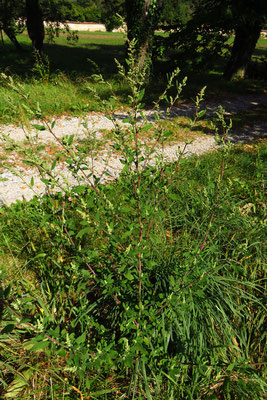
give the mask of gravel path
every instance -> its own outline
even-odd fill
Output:
[[[36,172],[19,162],[14,155],[9,155],[6,161],[9,165],[11,164],[15,171],[19,173],[23,176],[23,180],[7,168],[3,168],[0,172],[0,201],[5,204],[9,205],[17,200],[30,200],[35,194],[40,195],[45,193],[45,186]],[[120,162],[116,154],[112,153],[110,148],[106,148],[97,154],[94,161],[95,174],[102,177],[103,182],[113,179],[119,175],[123,166]],[[83,124],[79,118],[62,117],[56,120],[53,131],[58,139],[74,134],[76,138],[86,138],[86,130]],[[254,106],[261,105],[267,105],[267,95],[262,95],[258,96],[248,96],[236,99],[227,100],[220,103],[229,115],[233,113],[245,111]],[[236,142],[239,141],[248,141],[260,137],[266,137],[267,131],[267,123],[263,122],[232,133],[232,140]],[[186,156],[193,154],[199,155],[205,152],[215,149],[217,145],[213,136],[209,135],[196,138],[193,143],[187,146]],[[98,138],[101,139],[102,129],[111,130],[114,124],[102,114],[90,113],[86,118],[87,129],[95,131]],[[9,137],[17,142],[23,143],[27,131],[15,126],[10,125],[6,126],[0,126],[0,133]],[[61,163],[54,170],[60,175],[59,183],[64,185],[64,177],[68,177],[72,186],[82,182],[84,178],[80,177],[80,182],[79,182],[72,177],[65,164]],[[170,145],[164,147],[164,159],[168,162],[176,160],[179,148],[183,148],[184,143],[178,143]],[[191,103],[174,108],[170,117],[185,116],[192,116],[194,111]],[[48,130],[38,131],[38,141],[41,143],[55,143],[56,141]],[[207,111],[208,116],[212,116],[218,105],[214,102],[205,104],[204,107]],[[119,122],[126,116],[119,113],[116,117]],[[153,113],[147,112],[149,119],[154,120]],[[36,134],[36,130],[31,128],[32,135]],[[34,179],[34,186],[31,187],[32,176]],[[39,121],[32,121],[31,124],[35,124]]]

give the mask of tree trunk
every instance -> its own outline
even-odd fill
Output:
[[[126,12],[126,17],[128,38],[131,42],[134,38],[136,41],[136,49],[139,54],[139,64],[141,67],[144,63],[147,56],[150,53],[153,41],[153,37],[155,29],[157,25],[158,17],[158,13],[161,6],[161,0],[158,1],[156,8],[150,8],[151,4],[151,0],[126,0],[125,4]]]
[[[39,52],[42,56],[43,52],[43,42],[45,34],[44,31],[44,27],[42,14],[39,3],[39,0],[26,0],[26,11],[27,19],[26,23],[29,37],[32,41],[33,46],[35,50]]]
[[[16,48],[17,51],[21,51],[25,50],[23,48],[18,41],[16,37],[14,32],[11,29],[4,27],[4,29],[3,29],[5,33]]]
[[[239,77],[244,78],[246,71],[248,65],[254,50],[262,28],[259,23],[255,22],[253,23],[240,26],[237,27],[235,33],[235,38],[234,43],[232,49],[231,56],[226,66],[224,74],[224,79],[230,80],[234,77]]]

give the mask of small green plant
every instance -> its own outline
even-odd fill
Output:
[[[40,52],[36,51],[33,52],[35,61],[32,71],[37,74],[37,75],[41,80],[43,82],[47,84],[49,84],[48,83],[50,79],[50,62],[48,56],[45,54],[40,54]]]
[[[96,166],[98,151],[95,132],[88,131],[88,151],[74,144],[74,135],[60,139],[53,133],[54,123],[50,123],[11,79],[10,86],[25,98],[30,115],[41,118],[41,125],[35,125],[36,135],[28,136],[32,151],[25,149],[24,158],[27,163],[38,170],[47,191],[46,197],[36,197],[25,205],[22,213],[19,204],[14,205],[13,211],[20,214],[22,238],[17,237],[17,244],[26,260],[24,268],[32,271],[37,284],[28,281],[22,276],[18,283],[4,284],[1,290],[3,320],[1,324],[2,347],[6,353],[13,340],[18,346],[17,355],[4,356],[5,370],[2,376],[4,394],[9,396],[16,382],[9,383],[6,377],[21,353],[25,356],[17,374],[29,390],[25,395],[31,396],[37,388],[42,393],[41,377],[42,362],[49,372],[44,382],[51,385],[44,396],[50,398],[64,392],[71,398],[105,398],[154,399],[243,398],[252,395],[254,399],[260,399],[263,392],[263,382],[249,359],[249,343],[243,323],[252,308],[260,308],[261,288],[241,275],[233,274],[234,267],[227,261],[227,252],[234,251],[224,239],[225,233],[222,224],[213,227],[215,216],[221,212],[231,198],[222,182],[226,171],[225,161],[231,149],[226,144],[215,158],[222,158],[212,179],[199,168],[191,181],[183,173],[184,157],[188,143],[177,152],[177,160],[171,165],[166,163],[164,150],[171,133],[163,129],[161,123],[163,112],[158,105],[161,100],[168,102],[167,115],[177,100],[186,82],[176,83],[178,69],[169,78],[167,87],[149,114],[144,110],[143,99],[145,95],[147,64],[140,68],[136,61],[133,42],[130,47],[127,71],[118,63],[119,73],[131,90],[129,98],[130,108],[121,122],[117,117],[118,99],[113,92],[109,100],[102,100],[96,90],[91,91],[114,126],[112,146],[118,155],[120,163],[119,174],[112,175],[112,154],[108,156],[101,172]],[[38,140],[38,132],[46,127],[65,153],[65,171],[61,172],[58,159],[42,161],[38,155],[41,150]],[[199,106],[205,92],[201,91],[196,100],[196,111],[192,124],[204,115]],[[146,140],[141,133],[155,127],[154,138]],[[218,116],[224,130],[223,141],[228,128],[221,111]],[[167,91],[175,84],[177,94],[171,98]],[[7,220],[12,221],[12,211],[4,209]],[[95,76],[100,86],[106,84],[102,76]],[[237,269],[240,261],[240,252],[235,263]],[[209,180],[208,187],[202,186],[205,179]],[[14,229],[13,223],[9,222],[9,231]],[[226,203],[219,204],[222,196]],[[109,185],[104,184],[106,180],[112,180]],[[220,245],[224,252],[217,252]],[[233,223],[229,218],[228,227]],[[262,321],[258,325],[262,331]]]

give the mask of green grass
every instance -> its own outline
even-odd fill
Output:
[[[122,61],[124,53],[123,38],[121,34],[108,34],[98,35],[90,34],[90,38],[80,38],[77,46],[72,46],[67,41],[66,36],[61,36],[55,39],[55,44],[45,43],[45,51],[50,61],[50,73],[49,82],[42,82],[38,73],[33,71],[34,60],[31,51],[31,45],[27,35],[20,35],[18,38],[26,51],[18,55],[12,48],[11,43],[6,43],[5,48],[0,50],[1,54],[0,70],[6,74],[15,75],[17,80],[22,83],[24,90],[29,94],[32,101],[36,103],[36,99],[38,98],[44,113],[48,115],[60,115],[64,114],[79,115],[90,110],[99,110],[97,103],[93,100],[87,85],[97,87],[90,76],[96,73],[102,73],[109,81],[121,100],[125,102],[127,90],[117,77],[114,57]],[[5,123],[18,121],[21,114],[20,103],[20,98],[1,85],[0,90],[0,122]],[[99,91],[103,97],[108,88],[99,86]]]
[[[264,323],[263,295],[264,257],[264,167],[267,145],[259,143],[252,146],[239,146],[231,150],[225,160],[225,172],[218,205],[206,242],[206,247],[191,269],[190,265],[206,234],[214,207],[223,154],[219,151],[202,156],[183,160],[169,193],[165,196],[150,238],[146,243],[149,258],[153,260],[153,270],[145,270],[144,274],[150,274],[150,286],[146,289],[154,295],[167,293],[173,279],[186,281],[172,313],[166,313],[163,328],[154,338],[153,333],[162,323],[161,317],[150,333],[150,340],[156,347],[148,352],[146,378],[154,399],[219,399],[225,396],[231,399],[261,399]],[[117,336],[127,337],[129,331],[118,331],[117,327],[127,310],[118,310],[105,293],[105,288],[112,284],[109,275],[114,268],[119,268],[129,244],[128,236],[122,237],[121,226],[114,223],[112,240],[121,240],[119,248],[106,240],[102,230],[94,229],[79,237],[80,229],[84,227],[84,217],[78,213],[75,201],[58,196],[53,207],[50,200],[22,202],[1,210],[0,230],[2,290],[12,282],[9,304],[13,307],[19,298],[17,313],[24,312],[24,320],[31,324],[42,323],[49,335],[63,342],[65,328],[74,334],[71,340],[80,355],[93,351],[95,342],[99,352],[104,351],[104,360],[89,361],[86,378],[76,370],[68,371],[71,366],[86,362],[73,359],[52,343],[47,347],[30,351],[32,344],[28,341],[36,335],[31,329],[17,328],[10,333],[0,336],[1,360],[5,363],[0,373],[0,397],[13,390],[14,377],[23,372],[26,383],[17,394],[28,400],[34,395],[40,400],[51,399],[51,389],[56,398],[62,398],[64,390],[66,400],[90,396],[94,399],[118,399],[129,389],[131,374],[121,365],[122,351]],[[103,192],[112,202],[115,210],[122,210],[123,225],[135,215],[125,209],[131,207],[127,194],[130,189],[125,179],[103,188]],[[90,217],[87,223],[99,221],[99,211],[104,219],[109,213],[88,188],[83,195]],[[94,286],[80,255],[92,253],[90,265],[103,279],[103,285]],[[142,192],[146,203],[154,202],[155,190],[144,177]],[[84,348],[80,335],[87,317],[89,325],[94,318],[90,339]],[[116,338],[111,352],[103,346],[107,337]],[[5,310],[0,325],[5,326],[14,320]],[[137,392],[137,399],[148,399],[148,388],[144,381],[145,390]],[[74,242],[73,247],[61,232],[64,225]],[[166,336],[171,343],[163,353],[164,343],[160,340]],[[155,364],[149,362],[157,352],[165,355],[155,359]],[[168,383],[161,374],[162,369],[171,379]],[[224,315],[228,300],[233,309],[228,309],[228,315]],[[127,285],[133,286],[136,282],[132,279]],[[134,267],[129,259],[128,269]],[[84,314],[84,306],[91,310]],[[7,290],[2,297],[9,298]],[[63,226],[58,217],[64,218]],[[116,345],[120,350],[116,357]],[[190,272],[186,279],[185,270]],[[110,261],[111,250],[114,258]],[[151,307],[150,318],[154,315]],[[157,378],[160,391],[156,385]]]
[[[0,264],[1,270],[0,299],[0,397],[46,400],[56,398],[68,400],[85,399],[118,400],[124,398],[143,400],[248,399],[261,400],[264,392],[263,368],[264,328],[264,255],[265,193],[264,170],[266,159],[266,144],[260,141],[251,145],[229,147],[198,157],[191,157],[173,165],[156,164],[140,170],[140,154],[130,134],[118,128],[114,134],[115,150],[122,150],[128,161],[120,178],[105,186],[95,180],[95,186],[80,185],[67,192],[20,202],[0,209]],[[49,80],[46,69],[31,71],[30,43],[25,35],[21,37],[27,50],[19,60],[13,52],[5,53],[1,61],[4,70],[8,66],[34,102],[38,100],[45,114],[64,113],[78,114],[101,107],[91,97],[86,86],[91,83],[105,98],[109,98],[106,86],[100,87],[91,80],[90,75],[96,72],[95,62],[100,61],[103,73],[125,104],[127,89],[118,78],[111,62],[115,54],[123,60],[123,38],[117,34],[112,45],[103,44],[103,35],[84,38],[78,47],[71,47],[62,36],[56,43],[45,45],[51,64]],[[0,106],[6,115],[1,120],[10,121],[20,117],[21,97],[11,94],[15,105],[13,109],[1,99],[11,95],[5,86],[1,88]],[[189,128],[188,120],[166,121],[162,126],[167,138],[171,131],[178,139],[180,132]],[[262,119],[263,110],[257,106],[249,114],[234,116],[236,124]],[[69,157],[71,138],[62,153],[75,177],[77,164],[86,162],[81,157],[73,166],[73,156]],[[139,134],[151,135],[156,128],[146,124],[142,129],[135,125],[131,129],[138,147]],[[38,152],[50,150],[29,147],[26,156],[43,168]],[[209,95],[215,93],[219,80],[215,72],[205,76],[212,83]],[[162,86],[151,83],[146,101],[152,100]],[[203,75],[195,75],[187,93],[203,81]],[[80,157],[89,152],[91,143],[80,142]],[[239,88],[241,93],[251,90],[255,84],[251,81]],[[239,93],[233,82],[222,93]],[[133,162],[137,168],[136,174],[128,171]],[[56,163],[47,171],[53,175]],[[92,61],[89,65],[82,62],[89,57]],[[49,188],[53,181],[45,180]]]
[[[43,111],[47,115],[60,115],[64,114],[77,115],[90,111],[101,111],[98,104],[93,100],[90,92],[87,88],[88,84],[99,90],[102,97],[109,97],[108,91],[106,87],[95,84],[92,79],[92,75],[96,73],[102,73],[104,77],[111,85],[123,104],[127,105],[128,88],[123,84],[117,74],[117,70],[114,57],[123,62],[124,56],[124,39],[121,33],[111,33],[98,32],[81,34],[78,43],[73,46],[68,42],[66,36],[61,35],[52,43],[45,43],[45,51],[50,61],[50,74],[48,82],[43,82],[38,73],[33,71],[34,62],[30,40],[26,34],[19,35],[18,39],[26,51],[20,54],[15,52],[10,42],[5,38],[5,46],[0,48],[0,71],[15,76],[29,94],[32,101],[36,102],[37,97]],[[218,68],[211,71],[190,73],[190,78],[187,86],[183,94],[183,98],[192,98],[203,86],[207,86],[206,98],[233,96],[249,93],[263,93],[266,88],[266,81],[252,80],[224,82]],[[0,123],[18,122],[22,113],[21,108],[21,99],[1,84],[0,89]],[[169,68],[169,64],[155,66],[151,82],[147,87],[146,101],[150,105],[164,87],[166,82],[166,74]],[[259,46],[265,45],[267,41],[262,38],[259,42]],[[256,52],[266,52],[265,48],[258,47]]]

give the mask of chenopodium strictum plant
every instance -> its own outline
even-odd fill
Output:
[[[42,310],[47,303],[46,312],[40,315],[38,320],[33,319],[25,328],[33,334],[33,342],[38,349],[50,345],[60,356],[67,357],[68,369],[84,378],[86,370],[101,368],[105,370],[126,368],[132,377],[130,392],[134,394],[138,387],[142,387],[148,398],[151,398],[147,373],[165,368],[172,380],[177,372],[169,358],[171,347],[179,353],[174,344],[175,338],[180,335],[181,348],[187,340],[181,327],[180,317],[188,308],[185,289],[192,284],[190,277],[197,282],[197,253],[192,264],[179,270],[167,270],[166,276],[158,263],[158,251],[166,239],[164,224],[168,214],[164,208],[174,179],[186,150],[188,143],[177,150],[177,157],[171,167],[165,162],[164,147],[172,132],[165,131],[162,116],[169,115],[187,81],[177,82],[178,68],[169,76],[166,88],[149,112],[145,111],[143,102],[149,66],[146,62],[141,68],[136,60],[134,41],[129,43],[129,52],[125,67],[117,61],[118,70],[129,89],[129,106],[123,119],[117,111],[120,103],[111,86],[99,75],[94,77],[98,84],[108,85],[112,94],[108,101],[102,100],[95,88],[88,88],[102,105],[105,115],[113,124],[112,134],[111,155],[104,160],[105,166],[100,174],[96,168],[96,159],[99,154],[97,132],[87,128],[87,136],[90,140],[87,148],[77,146],[74,135],[59,139],[54,132],[55,122],[50,123],[42,114],[39,105],[35,106],[20,86],[13,79],[2,76],[13,90],[17,91],[25,100],[24,109],[41,120],[41,124],[35,124],[36,136],[28,134],[29,147],[13,143],[24,155],[25,162],[37,168],[42,181],[46,186],[47,197],[38,200],[43,206],[42,226],[53,241],[57,259],[48,264],[43,261],[39,274],[43,287],[47,289],[43,292]],[[39,155],[43,149],[38,140],[38,132],[47,129],[64,154],[64,169],[58,167],[58,159],[43,161]],[[112,178],[109,165],[114,153],[119,159],[121,166],[119,175],[108,185],[102,183]],[[204,92],[202,88],[195,101],[196,109],[192,124],[204,115],[205,111],[199,111]],[[163,99],[169,105],[164,111],[160,109],[160,103]],[[21,315],[10,306],[9,311],[18,319]],[[172,98],[168,93],[175,85],[177,94]],[[199,250],[204,250],[207,234]],[[40,307],[40,298],[35,301],[36,307]],[[51,214],[56,218],[57,223],[51,221]],[[66,297],[71,296],[72,301],[65,302]],[[188,362],[182,349],[184,363]],[[147,134],[153,130],[153,137]],[[56,196],[52,191],[60,191]],[[34,181],[30,184],[34,190]],[[21,314],[22,320],[25,310]]]

